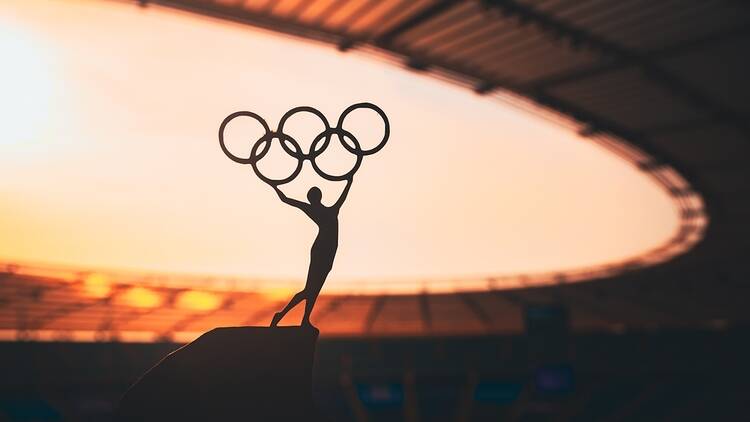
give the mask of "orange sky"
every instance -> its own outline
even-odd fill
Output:
[[[0,68],[2,131],[0,153],[0,259],[89,266],[196,273],[303,278],[316,228],[301,212],[284,205],[248,168],[229,161],[219,149],[216,134],[220,120],[235,110],[257,111],[274,127],[285,110],[297,105],[313,105],[334,121],[348,104],[372,101],[386,110],[391,122],[391,138],[386,148],[364,160],[340,217],[341,243],[329,286],[343,286],[357,279],[428,278],[549,271],[604,263],[631,257],[663,243],[677,228],[678,216],[667,194],[629,164],[567,130],[498,101],[381,62],[360,53],[349,53],[241,26],[152,7],[143,9],[127,3],[100,1],[5,1],[0,6],[0,46],[5,64]],[[291,194],[301,195],[312,183],[327,189],[328,203],[340,187],[318,181],[307,167],[302,177],[287,188]]]

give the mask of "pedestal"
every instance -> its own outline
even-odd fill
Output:
[[[319,331],[312,327],[228,327],[211,330],[192,342],[170,354],[150,370],[127,391],[120,403],[117,414],[117,421],[291,421],[321,421],[312,401],[311,391],[312,365]]]

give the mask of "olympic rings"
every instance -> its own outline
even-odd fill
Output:
[[[264,182],[274,186],[291,182],[300,172],[305,160],[310,160],[312,166],[316,173],[327,180],[334,181],[349,180],[358,170],[364,156],[374,154],[383,148],[389,139],[390,129],[388,118],[380,108],[373,104],[364,102],[352,105],[345,110],[340,116],[336,127],[331,128],[327,119],[322,113],[313,107],[305,106],[296,107],[288,111],[281,119],[276,132],[271,131],[266,122],[257,114],[247,111],[241,111],[233,113],[226,117],[219,127],[219,140],[222,151],[232,160],[241,164],[250,164],[258,177]],[[229,122],[240,116],[250,117],[258,121],[265,130],[265,134],[254,143],[249,158],[237,157],[227,149],[224,139],[224,130]],[[350,132],[343,128],[344,121],[348,114],[360,108],[365,108],[373,110],[384,120],[384,134],[382,140],[374,147],[368,150],[363,150],[357,138]],[[289,135],[283,132],[284,126],[288,119],[294,115],[303,112],[310,113],[321,119],[325,129],[315,137],[307,153],[303,152],[298,142]],[[328,147],[331,139],[334,135],[338,137],[343,147],[357,157],[355,164],[351,170],[342,175],[331,175],[322,170],[315,161]],[[281,146],[286,153],[297,160],[297,164],[293,172],[287,177],[280,179],[272,179],[266,176],[258,169],[257,162],[263,158],[269,151],[274,139],[278,139]],[[351,139],[352,145],[347,142],[345,138]]]

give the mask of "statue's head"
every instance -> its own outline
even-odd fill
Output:
[[[321,190],[317,187],[311,187],[307,193],[307,198],[310,204],[312,204],[317,205],[321,203],[322,198],[322,194]]]

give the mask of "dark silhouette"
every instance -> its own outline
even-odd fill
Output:
[[[301,210],[318,225],[318,234],[311,248],[309,269],[304,289],[293,296],[291,300],[282,311],[276,313],[271,323],[272,328],[276,326],[286,314],[286,313],[303,300],[305,300],[305,311],[302,321],[302,325],[311,325],[310,316],[319,293],[332,267],[338,245],[338,213],[347,196],[353,180],[350,178],[336,203],[329,207],[322,204],[322,191],[317,187],[312,188],[307,192],[308,203],[289,198],[276,186],[273,187],[282,201]]]
[[[256,175],[263,181],[272,186],[282,201],[301,210],[317,224],[319,231],[311,250],[309,269],[304,289],[294,295],[287,305],[272,318],[271,327],[275,327],[293,307],[305,300],[305,313],[300,325],[311,326],[310,318],[315,302],[332,267],[338,246],[338,213],[349,192],[354,175],[360,167],[363,157],[377,152],[385,146],[390,134],[390,127],[386,114],[378,107],[369,103],[359,103],[348,107],[340,116],[336,127],[331,127],[323,114],[314,108],[305,106],[293,108],[282,117],[275,132],[270,130],[268,124],[257,114],[247,111],[240,111],[233,113],[225,118],[219,129],[220,148],[229,158],[238,163],[251,165]],[[289,182],[300,173],[304,160],[309,160],[317,174],[327,180],[336,181],[346,180],[347,184],[337,202],[329,207],[322,204],[322,191],[317,187],[310,188],[307,194],[308,203],[287,197],[278,187]],[[382,140],[374,147],[364,150],[355,136],[344,128],[345,119],[351,112],[363,108],[373,110],[381,117],[384,123],[384,134]],[[239,157],[230,152],[225,144],[224,133],[226,126],[233,120],[240,117],[248,117],[258,122],[264,130],[264,134],[252,145],[249,157]],[[297,141],[283,131],[285,122],[295,114],[304,112],[316,115],[322,122],[325,128],[313,139],[308,152],[304,152]],[[274,139],[278,141],[286,153],[297,159],[297,165],[289,175],[280,179],[273,179],[265,175],[259,170],[257,163],[267,154]],[[335,135],[344,148],[356,156],[356,162],[350,170],[341,175],[329,174],[319,167],[316,160],[327,148]]]
[[[323,421],[312,400],[312,370],[318,332],[314,327],[226,327],[211,330],[192,342],[168,355],[145,374],[125,393],[118,406],[116,420],[121,422],[168,421]]]

